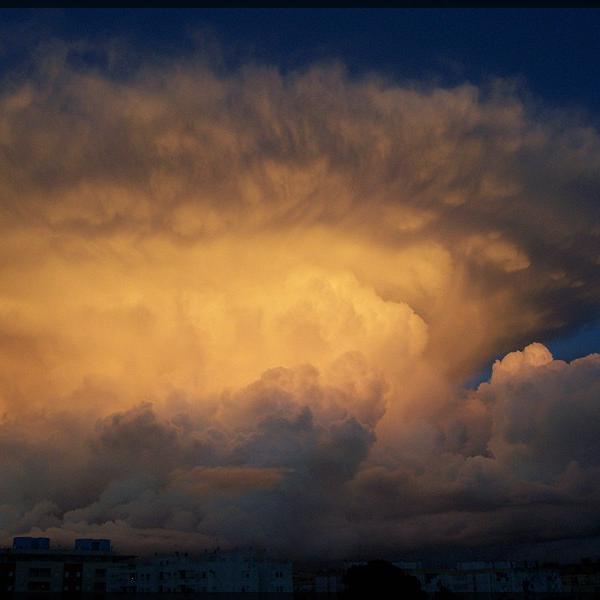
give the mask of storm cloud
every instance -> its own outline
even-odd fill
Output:
[[[0,95],[0,497],[0,537],[42,531],[61,541],[82,534],[110,536],[124,549],[189,548],[259,544],[289,555],[350,556],[365,548],[398,553],[439,546],[519,545],[597,536],[600,409],[598,354],[567,363],[556,359],[538,341],[597,316],[600,171],[600,136],[583,118],[535,103],[506,82],[448,88],[393,82],[375,74],[351,77],[342,66],[317,66],[285,74],[272,67],[254,66],[223,73],[202,59],[149,65],[126,75],[76,67],[77,47],[58,45],[31,70],[7,74]],[[490,378],[475,390],[463,388],[464,380],[499,355]]]

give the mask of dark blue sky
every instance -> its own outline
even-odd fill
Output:
[[[495,76],[519,78],[526,83],[529,90],[553,104],[577,106],[597,113],[600,108],[600,10],[596,9],[320,9],[216,9],[90,10],[69,9],[65,10],[4,10],[1,15],[7,31],[25,31],[24,39],[53,35],[65,38],[95,40],[118,36],[134,43],[142,56],[185,55],[194,51],[194,32],[209,30],[220,40],[229,62],[246,62],[250,59],[276,64],[285,69],[299,67],[316,60],[342,59],[352,71],[379,70],[395,78],[434,79],[444,83],[481,82]]]
[[[252,62],[275,64],[285,70],[299,68],[318,60],[341,60],[353,74],[376,70],[396,80],[428,80],[448,85],[469,82],[484,84],[495,77],[512,78],[518,81],[524,91],[546,106],[566,107],[586,113],[586,119],[599,126],[600,108],[600,9],[420,9],[273,9],[111,10],[18,10],[8,9],[0,12],[5,42],[0,45],[0,67],[20,59],[38,42],[54,37],[70,40],[102,41],[118,37],[135,50],[129,58],[133,63],[169,57],[187,56],[207,46],[222,56],[224,68]],[[600,349],[600,325],[588,324],[584,328],[545,342],[558,357],[569,359]],[[85,59],[94,62],[93,52]]]

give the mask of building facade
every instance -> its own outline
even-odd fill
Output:
[[[76,540],[73,549],[51,548],[49,538],[33,538],[19,537],[14,539],[12,548],[0,550],[0,594],[35,592],[71,593],[78,594],[107,591],[107,582],[109,571],[116,565],[132,558],[113,553],[109,540]]]
[[[142,559],[135,566],[135,583],[127,572],[124,564],[112,570],[108,590],[112,592],[127,592],[134,585],[138,593],[177,593],[181,592],[196,593],[208,592],[213,593],[266,593],[270,592],[289,593],[293,591],[292,568],[291,563],[274,561],[261,557],[247,551],[213,551],[194,556],[184,553],[178,553]]]
[[[407,572],[419,579],[422,590],[430,594],[447,591],[457,594],[472,594],[493,596],[507,594],[552,594],[564,592],[560,571],[556,568],[538,565],[534,563],[517,563],[506,561],[487,562],[481,561],[458,563],[455,568],[445,568],[429,569],[419,566],[413,569],[404,567]]]

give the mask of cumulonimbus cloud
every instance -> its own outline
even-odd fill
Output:
[[[41,529],[61,539],[73,533],[104,533],[129,548],[258,543],[291,553],[343,556],[366,546],[401,551],[435,545],[507,543],[591,535],[597,521],[598,357],[593,355],[568,364],[553,359],[543,346],[527,343],[587,319],[598,309],[597,198],[600,191],[600,140],[594,128],[561,112],[541,113],[506,86],[484,91],[470,84],[452,88],[403,86],[376,76],[350,77],[341,68],[316,66],[289,75],[259,66],[222,74],[194,61],[145,68],[124,78],[97,70],[80,71],[64,59],[23,77],[11,73],[0,97],[1,248],[0,279],[0,478],[0,530],[3,536]],[[496,363],[490,380],[475,391],[461,390],[461,382],[493,357],[527,345]]]

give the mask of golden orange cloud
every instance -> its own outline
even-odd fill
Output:
[[[379,486],[410,486],[408,497],[419,498],[434,478],[412,482],[410,469],[461,473],[462,478],[509,477],[489,456],[498,443],[486,402],[460,389],[464,379],[499,354],[589,316],[595,310],[598,291],[594,192],[599,191],[600,138],[584,124],[539,119],[511,91],[488,94],[468,85],[450,89],[406,87],[377,78],[353,79],[340,69],[317,67],[285,76],[269,68],[253,68],[223,76],[192,62],[178,66],[149,68],[127,79],[72,69],[67,65],[11,82],[0,98],[0,174],[0,413],[7,441],[17,430],[32,457],[50,443],[70,473],[79,473],[84,464],[71,459],[60,423],[71,423],[73,442],[85,446],[97,479],[83,477],[72,494],[50,487],[23,512],[31,493],[26,481],[40,467],[0,458],[0,470],[17,490],[0,511],[0,530],[104,527],[158,533],[147,507],[175,504],[182,511],[166,519],[175,532],[190,531],[206,542],[201,518],[183,497],[231,481],[231,494],[265,493],[267,504],[282,507],[277,490],[310,479],[319,495],[330,509],[325,529],[345,549],[355,538],[341,531],[349,513],[333,489],[348,486],[355,501]],[[131,481],[114,465],[131,459],[148,479]],[[490,386],[512,375],[510,354],[495,370]],[[234,513],[258,537],[250,525],[253,499]],[[152,486],[158,481],[168,482],[165,500]],[[442,495],[456,499],[457,490],[444,488]],[[226,526],[214,516],[214,531]],[[156,435],[165,452],[152,446]]]

